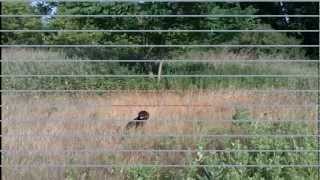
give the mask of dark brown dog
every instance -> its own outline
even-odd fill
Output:
[[[132,121],[131,121],[126,125],[126,129],[128,130],[132,128],[136,128],[135,129],[140,127],[144,127],[143,126],[145,122],[145,121],[149,119],[149,113],[146,111],[141,111],[138,113],[138,117],[137,117]]]

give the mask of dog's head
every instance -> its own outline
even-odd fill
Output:
[[[147,120],[149,117],[149,113],[146,111],[141,111],[138,113],[138,117],[135,118],[135,120]]]

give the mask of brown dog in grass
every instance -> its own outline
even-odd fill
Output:
[[[138,114],[138,115],[134,120],[129,122],[126,126],[127,131],[128,130],[132,128],[135,128],[136,129],[140,127],[144,127],[143,126],[145,122],[145,121],[149,119],[149,113],[146,111],[140,111]]]

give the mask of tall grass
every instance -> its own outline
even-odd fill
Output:
[[[45,153],[41,151],[34,153],[28,153],[24,155],[6,154],[3,155],[5,164],[13,164],[18,162],[24,164],[67,164],[72,165],[69,167],[52,169],[48,168],[36,167],[29,171],[21,171],[17,172],[13,169],[9,170],[4,169],[4,177],[10,179],[24,176],[24,179],[31,179],[42,177],[46,178],[83,179],[166,179],[260,179],[315,179],[317,176],[317,168],[313,167],[306,168],[296,167],[280,167],[287,165],[315,165],[317,162],[317,153],[309,150],[316,150],[316,139],[311,137],[291,138],[272,138],[268,137],[248,138],[228,138],[224,139],[206,138],[172,138],[164,138],[156,140],[142,138],[128,139],[120,143],[130,149],[143,149],[135,146],[138,144],[143,147],[147,144],[153,143],[153,147],[147,149],[169,149],[174,146],[180,145],[176,149],[184,149],[188,148],[194,151],[186,152],[121,152],[113,151],[109,152],[101,150],[101,152],[82,152],[79,150],[72,153]],[[261,123],[235,125],[231,127],[249,135],[262,135],[275,133],[275,131],[280,134],[302,134],[309,135],[313,134],[314,130],[310,125],[303,123]],[[126,165],[129,167],[80,168],[71,166],[76,164],[117,165]],[[231,129],[225,129],[218,131],[215,126],[208,126],[204,127],[212,133],[219,134],[232,133]],[[244,151],[253,149],[258,150],[292,150],[292,152],[248,152]],[[207,149],[216,150],[235,151],[233,152],[206,152]],[[161,167],[167,165],[172,165],[183,166],[174,168]],[[244,167],[223,167],[228,165],[241,165]],[[296,150],[305,150],[305,152],[293,152]],[[52,172],[46,175],[47,170]],[[139,164],[144,164],[147,166],[139,166]],[[255,167],[245,167],[251,165]]]
[[[196,153],[185,154],[186,162],[180,162],[188,167],[172,169],[157,167],[142,167],[130,168],[127,172],[127,176],[133,179],[225,179],[227,180],[240,179],[316,179],[317,175],[317,167],[311,167],[304,168],[298,167],[285,167],[285,165],[309,165],[311,166],[317,164],[317,153],[314,151],[317,147],[316,138],[312,137],[289,138],[254,137],[256,138],[239,138],[211,139],[203,138],[197,140]],[[234,123],[230,130],[217,131],[214,127],[210,132],[225,134],[235,134],[235,128],[237,133],[251,135],[264,135],[277,133],[278,134],[296,134],[313,135],[314,129],[310,124],[300,123],[261,123],[259,122],[247,123],[248,120],[252,120],[249,112],[244,110],[240,111],[236,111],[233,117]],[[224,150],[228,152],[206,152],[207,149]],[[281,152],[260,152],[258,150],[278,150]],[[293,152],[296,150],[303,150],[306,152]],[[280,150],[291,150],[291,152],[283,152]],[[239,166],[237,167],[226,167],[229,165]],[[258,152],[249,152],[250,150],[257,150]],[[254,166],[248,168],[247,166]]]
[[[112,89],[125,89],[129,90],[142,89],[206,89],[229,88],[244,88],[248,89],[257,88],[273,88],[302,89],[314,89],[316,86],[316,78],[287,78],[283,77],[279,78],[261,77],[238,77],[232,78],[228,77],[200,78],[195,77],[181,78],[162,78],[159,83],[156,75],[149,74],[146,78],[136,77],[129,78],[83,77],[7,77],[3,78],[3,89],[101,89],[105,90]],[[12,75],[32,75],[36,74],[61,75],[138,75],[147,75],[138,68],[127,63],[85,62],[73,62],[61,52],[42,51],[32,50],[4,50],[4,59],[11,59],[20,60],[16,62],[3,63],[2,70],[3,74]],[[272,75],[304,75],[306,71],[307,73],[316,75],[316,67],[309,63],[296,63],[293,61],[289,63],[266,63],[262,62],[252,63],[226,62],[218,63],[213,60],[227,60],[248,59],[249,54],[240,54],[234,55],[230,52],[224,51],[216,54],[207,52],[208,55],[199,54],[197,55],[184,55],[176,59],[185,59],[190,56],[193,59],[210,59],[213,63],[187,63],[182,61],[173,63],[165,63],[161,74],[170,75]],[[65,62],[41,62],[42,59],[51,60],[56,59],[65,60]],[[40,60],[40,62],[24,62],[24,60],[36,60]],[[265,57],[268,59],[277,59],[277,57]]]
[[[316,152],[274,152],[263,152],[259,153],[247,152],[240,152],[240,150],[251,149],[263,150],[267,149],[284,150],[316,150],[316,139],[311,137],[299,138],[270,138],[265,137],[253,138],[242,138],[202,137],[189,135],[240,134],[254,135],[279,134],[297,134],[310,135],[315,133],[315,123],[310,121],[316,118],[316,109],[312,107],[295,106],[299,104],[315,104],[314,96],[298,94],[272,94],[231,89],[216,91],[192,91],[181,93],[164,92],[148,93],[134,92],[97,95],[79,95],[71,96],[65,95],[29,96],[7,95],[3,97],[3,103],[7,105],[3,110],[3,132],[7,135],[3,140],[3,148],[12,152],[2,154],[4,165],[40,165],[35,167],[23,168],[5,168],[3,172],[6,179],[70,179],[206,179],[206,175],[200,172],[206,171],[212,176],[219,179],[232,179],[232,175],[244,178],[260,179],[264,178],[271,179],[283,178],[288,179],[296,177],[310,179],[315,178],[316,168],[236,168],[208,167],[201,169],[193,167],[197,165],[206,165],[241,164],[246,165],[255,164],[259,165],[296,164],[315,164]],[[133,104],[137,103],[147,105],[186,104],[191,103],[201,105],[212,105],[208,107],[165,107],[144,107],[151,115],[144,129],[134,132],[128,132],[130,136],[121,136],[126,123],[133,118],[142,107],[118,107],[109,105]],[[49,164],[54,165],[68,164],[119,165],[147,164],[152,165],[183,165],[188,166],[183,168],[147,167],[114,167],[94,168],[64,167],[54,168],[45,166]],[[116,149],[139,150],[143,149],[166,150],[193,150],[191,152],[123,152]],[[204,152],[208,150],[239,150],[239,152]],[[164,136],[170,134],[182,135],[178,137],[158,137],[152,135],[160,135]],[[283,123],[287,120],[297,120],[298,122]],[[56,137],[41,137],[42,133]],[[120,136],[107,136],[112,133]],[[13,136],[22,134],[26,137]],[[32,134],[40,136],[27,137]]]

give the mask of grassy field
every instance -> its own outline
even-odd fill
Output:
[[[315,89],[317,86],[317,78],[299,77],[218,77],[200,78],[198,77],[178,78],[167,77],[158,82],[157,74],[149,74],[140,70],[141,66],[138,65],[134,66],[126,64],[99,62],[76,62],[72,61],[80,58],[68,58],[61,52],[47,52],[36,50],[4,50],[3,55],[3,60],[17,60],[13,62],[3,63],[2,70],[3,74],[10,75],[83,75],[147,75],[147,77],[121,77],[117,78],[113,77],[22,77],[3,77],[3,87],[7,89],[18,89],[22,90],[29,89],[50,89],[69,90],[78,89],[113,90],[159,90],[212,89],[212,90],[219,89],[233,88],[248,89],[282,88],[291,89]],[[162,74],[165,75],[286,75],[294,75],[298,76],[311,75],[316,76],[317,66],[312,62],[298,63],[293,60],[285,63],[275,62],[270,63],[262,62],[262,60],[268,60],[285,59],[282,54],[274,57],[259,57],[257,62],[228,62],[228,60],[244,60],[257,58],[243,53],[238,54],[226,51],[219,52],[207,52],[199,53],[191,52],[181,55],[177,55],[177,59],[195,59],[208,60],[213,61],[208,63],[182,62],[171,62],[163,64]],[[29,60],[39,60],[39,62],[24,62]],[[50,60],[63,60],[59,62],[50,62]]]
[[[310,135],[315,133],[315,121],[317,114],[315,93],[285,92],[289,89],[315,89],[317,80],[293,79],[275,79],[263,80],[266,78],[248,79],[211,80],[201,81],[196,79],[186,80],[161,80],[160,86],[153,77],[142,80],[117,80],[105,79],[75,80],[33,79],[28,81],[21,78],[7,79],[3,83],[3,89],[33,89],[100,89],[104,90],[119,89],[111,92],[97,93],[22,93],[9,92],[3,94],[2,132],[6,135],[3,139],[3,148],[10,151],[2,153],[3,165],[22,165],[22,167],[3,168],[3,179],[64,179],[68,180],[87,179],[235,179],[315,179],[317,175],[317,168],[285,167],[279,165],[312,165],[317,163],[316,138]],[[213,63],[208,64],[208,69],[200,71],[203,67],[190,70],[194,73],[233,74],[294,74],[317,73],[312,64],[286,63],[284,67],[274,63],[258,63],[254,65],[246,63]],[[31,64],[24,62],[3,64],[4,72],[10,74],[33,74],[38,73],[61,74],[112,73],[101,69],[93,71],[92,63],[74,65],[67,63],[41,63]],[[39,59],[66,59],[60,52],[21,51],[4,51],[5,58],[26,60]],[[134,118],[140,110],[147,110],[150,114],[150,118],[142,130],[135,131],[124,131],[125,124]],[[249,55],[224,54],[193,55],[193,58],[207,56],[208,59],[220,58],[249,59]],[[182,73],[193,65],[175,65],[164,70],[164,74],[172,72]],[[246,168],[230,168],[225,165],[261,166]],[[246,150],[279,150],[282,152],[250,152]],[[305,135],[305,137],[277,137],[273,135]],[[178,167],[162,167],[166,165],[173,165]],[[132,73],[126,69],[122,73]],[[33,165],[33,167],[23,167],[23,165]],[[78,165],[86,165],[86,167],[75,167]],[[103,165],[103,167],[94,167],[94,165]],[[272,167],[260,167],[267,164]],[[258,135],[270,135],[264,137]],[[154,150],[147,152],[142,150]],[[116,165],[127,165],[122,167]],[[290,150],[285,152],[280,150]],[[138,166],[143,164],[148,166]]]
[[[13,152],[4,155],[4,164],[112,164],[158,164],[189,165],[196,161],[197,153],[193,152],[123,152],[115,150],[145,149],[166,150],[170,149],[197,150],[201,144],[206,149],[256,149],[252,147],[246,147],[247,142],[237,138],[224,139],[220,137],[200,137],[196,135],[241,134],[313,134],[313,121],[316,117],[316,108],[309,106],[314,104],[312,96],[292,94],[262,93],[253,93],[249,91],[222,91],[173,93],[175,92],[151,92],[147,93],[133,92],[98,95],[82,95],[70,96],[66,95],[38,96],[5,96],[3,100],[7,108],[3,112],[4,119],[3,130],[9,136],[3,140],[3,149],[17,150],[18,154]],[[123,129],[126,123],[135,117],[137,113],[143,109],[149,111],[152,116],[142,131],[126,133]],[[286,144],[275,149],[314,149],[316,139],[308,138],[295,147],[294,141],[298,138],[290,138],[282,140],[277,138],[270,138]],[[36,168],[35,171],[3,171],[9,180],[18,175],[25,177],[46,177],[48,169]],[[49,173],[49,177],[55,179],[67,176],[68,168],[56,168],[54,173]],[[107,178],[118,175],[118,169],[106,168],[99,173],[104,172]],[[71,175],[76,179],[89,171],[92,179],[95,179],[94,169],[82,172],[75,168],[76,174]],[[238,142],[242,147],[230,147],[230,141]],[[300,153],[300,159],[294,162],[298,165],[303,156],[309,157],[310,154]],[[227,164],[237,164],[246,162],[229,160]],[[130,172],[124,171],[122,178],[132,176]],[[315,161],[317,154],[313,153],[313,159],[305,159],[309,162]],[[283,123],[290,120],[297,120],[299,123]],[[142,105],[142,107],[123,106],[125,105]],[[262,149],[269,149],[260,142]],[[278,162],[267,164],[288,164]],[[18,137],[14,135],[24,135],[27,137]],[[273,150],[277,145],[268,147]],[[173,105],[191,105],[177,107]],[[171,134],[179,137],[167,137]],[[260,138],[261,142],[268,138]],[[302,120],[312,120],[307,123]],[[252,120],[251,124],[246,120]],[[117,136],[109,136],[113,133]],[[271,142],[267,141],[271,146]]]

